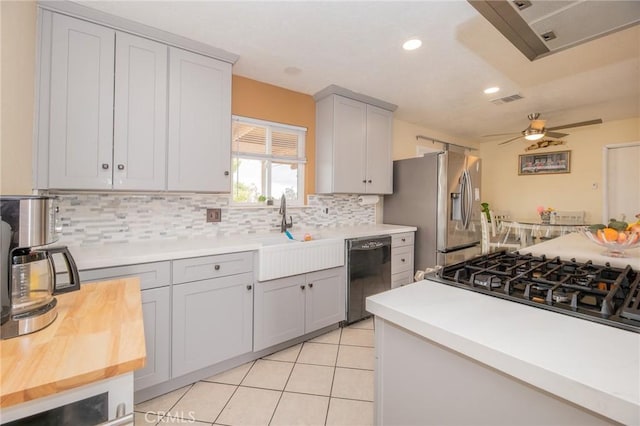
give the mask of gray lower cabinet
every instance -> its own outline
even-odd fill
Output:
[[[306,279],[305,274],[256,283],[254,306],[254,352],[294,338],[303,335],[305,330],[305,293]]]
[[[170,330],[171,307],[170,300],[171,294],[171,267],[170,262],[157,262],[153,263],[140,264],[80,271],[80,278],[82,283],[96,282],[121,278],[136,277],[140,279],[144,329],[145,329],[146,360],[145,367],[134,372],[134,387],[136,391],[167,381],[170,377]]]
[[[140,390],[169,380],[170,376],[170,311],[171,307],[170,300],[170,286],[141,291],[143,318],[145,333],[146,359],[145,367],[134,372],[134,390]]]
[[[339,322],[345,320],[345,267],[339,267],[300,275],[256,283],[254,306],[254,351],[258,351]]]
[[[412,283],[414,274],[414,232],[406,232],[408,233],[393,234],[392,239],[391,288],[395,288],[404,285]]]
[[[254,278],[251,252],[224,255],[177,260],[173,262],[172,311],[172,376],[177,377],[252,351],[253,301]],[[195,280],[187,281],[190,277]]]
[[[305,306],[305,334],[332,324],[345,320],[346,306],[346,273],[344,267],[313,272],[306,274],[307,284]]]

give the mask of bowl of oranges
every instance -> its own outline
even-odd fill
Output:
[[[626,257],[625,250],[640,247],[640,221],[630,224],[624,221],[612,220],[608,225],[600,224],[586,227],[581,231],[589,240],[602,247],[606,248],[604,255],[614,257]]]

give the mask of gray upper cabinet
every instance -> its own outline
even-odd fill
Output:
[[[166,185],[167,47],[159,43],[67,16],[43,11],[43,38],[41,79],[46,81],[47,66],[50,66],[50,89],[40,84],[40,120],[46,122],[49,113],[49,129],[44,122],[39,128],[39,150],[48,151],[48,165],[39,173],[48,175],[48,184],[44,176],[39,176],[38,188],[81,189],[162,190]],[[47,53],[46,32],[50,28],[51,51]]]
[[[360,101],[334,94],[318,100],[316,108],[316,188],[318,193],[361,193],[384,194],[392,192],[392,127],[393,123],[392,112]]]
[[[230,192],[231,94],[231,64],[101,25],[42,9],[40,15],[37,144],[35,155],[34,181],[36,189],[53,189]]]
[[[50,67],[50,108],[46,108],[49,113],[49,188],[97,189],[110,189],[112,185],[113,98],[114,94],[114,49],[115,31],[98,25],[56,14],[49,14],[47,23],[51,32],[50,54],[51,58]]]
[[[209,192],[230,192],[230,178],[231,114],[231,64],[176,48],[170,48],[169,125],[168,190],[177,191],[187,190]]]
[[[392,180],[392,138],[393,119],[392,112],[372,105],[366,105],[367,116],[366,133],[367,137],[366,148],[366,192],[377,194],[389,194],[393,193]]]
[[[114,133],[113,150],[113,188],[125,190],[137,189],[164,190],[166,183],[166,147],[167,81],[167,46],[140,37],[118,32],[116,36],[115,65]]]

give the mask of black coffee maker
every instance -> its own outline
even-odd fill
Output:
[[[80,282],[78,272],[73,258],[67,247],[44,247],[57,241],[58,233],[56,228],[57,210],[54,198],[42,196],[0,196],[0,297],[2,309],[0,331],[0,338],[5,339],[37,331],[51,324],[57,317],[55,294],[80,289]],[[57,287],[55,263],[53,258],[54,254],[60,254],[68,271],[70,284]]]

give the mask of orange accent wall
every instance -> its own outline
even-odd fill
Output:
[[[299,126],[307,128],[305,153],[307,158],[307,163],[305,169],[305,195],[315,193],[315,102],[312,96],[239,76],[232,75],[232,114],[258,119]]]

